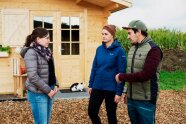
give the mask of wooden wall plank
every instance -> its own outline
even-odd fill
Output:
[[[12,73],[11,67],[10,60],[9,58],[0,58],[0,94],[2,93],[9,92],[13,92],[14,90],[13,78]]]

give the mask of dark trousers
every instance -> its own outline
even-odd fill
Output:
[[[101,121],[99,116],[98,115],[100,109],[101,103],[102,105],[103,100],[105,100],[106,110],[108,119],[108,123],[111,124],[117,124],[117,120],[116,113],[117,103],[114,102],[115,94],[115,92],[111,91],[109,91],[93,89],[91,94],[90,97],[88,109],[88,114],[93,124],[101,124]]]

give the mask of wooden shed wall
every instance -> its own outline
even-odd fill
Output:
[[[34,0],[30,1],[26,0],[1,0],[0,3],[0,10],[3,9],[27,9],[30,11],[44,11],[59,12],[63,13],[68,12],[80,12],[84,13],[85,17],[84,24],[85,22],[84,33],[85,31],[83,38],[84,36],[84,63],[84,81],[86,82],[86,86],[87,86],[92,65],[93,57],[94,57],[97,46],[101,44],[101,31],[104,24],[106,24],[108,15],[105,15],[102,8],[93,5],[93,6],[89,5],[88,7],[89,8],[76,5],[75,1],[73,0]],[[9,92],[13,91],[13,80],[11,66],[10,67],[11,58],[15,56],[13,51],[12,54],[9,58],[0,58],[0,80],[1,78],[0,85],[0,93]],[[0,20],[0,45],[2,41],[2,24],[1,19]],[[31,28],[30,31],[32,30]],[[0,16],[1,17],[1,13]]]
[[[12,74],[11,67],[10,59],[8,58],[0,58],[0,93],[12,93],[14,90],[13,78]]]

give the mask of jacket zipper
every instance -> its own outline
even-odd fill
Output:
[[[132,58],[131,71],[132,74],[134,71],[134,67],[133,69],[135,56],[138,48],[138,45],[137,45]],[[132,83],[130,83],[130,97],[132,100]]]

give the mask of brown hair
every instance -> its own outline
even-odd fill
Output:
[[[32,32],[32,34],[28,35],[26,38],[26,40],[24,46],[29,47],[32,42],[36,42],[36,39],[37,37],[42,38],[48,35],[49,34],[48,30],[45,30],[47,29],[40,27],[35,28]]]
[[[148,35],[147,31],[145,31],[141,30],[141,34],[146,37],[148,36]],[[139,31],[138,29],[132,28],[132,29],[134,32],[135,33]]]

